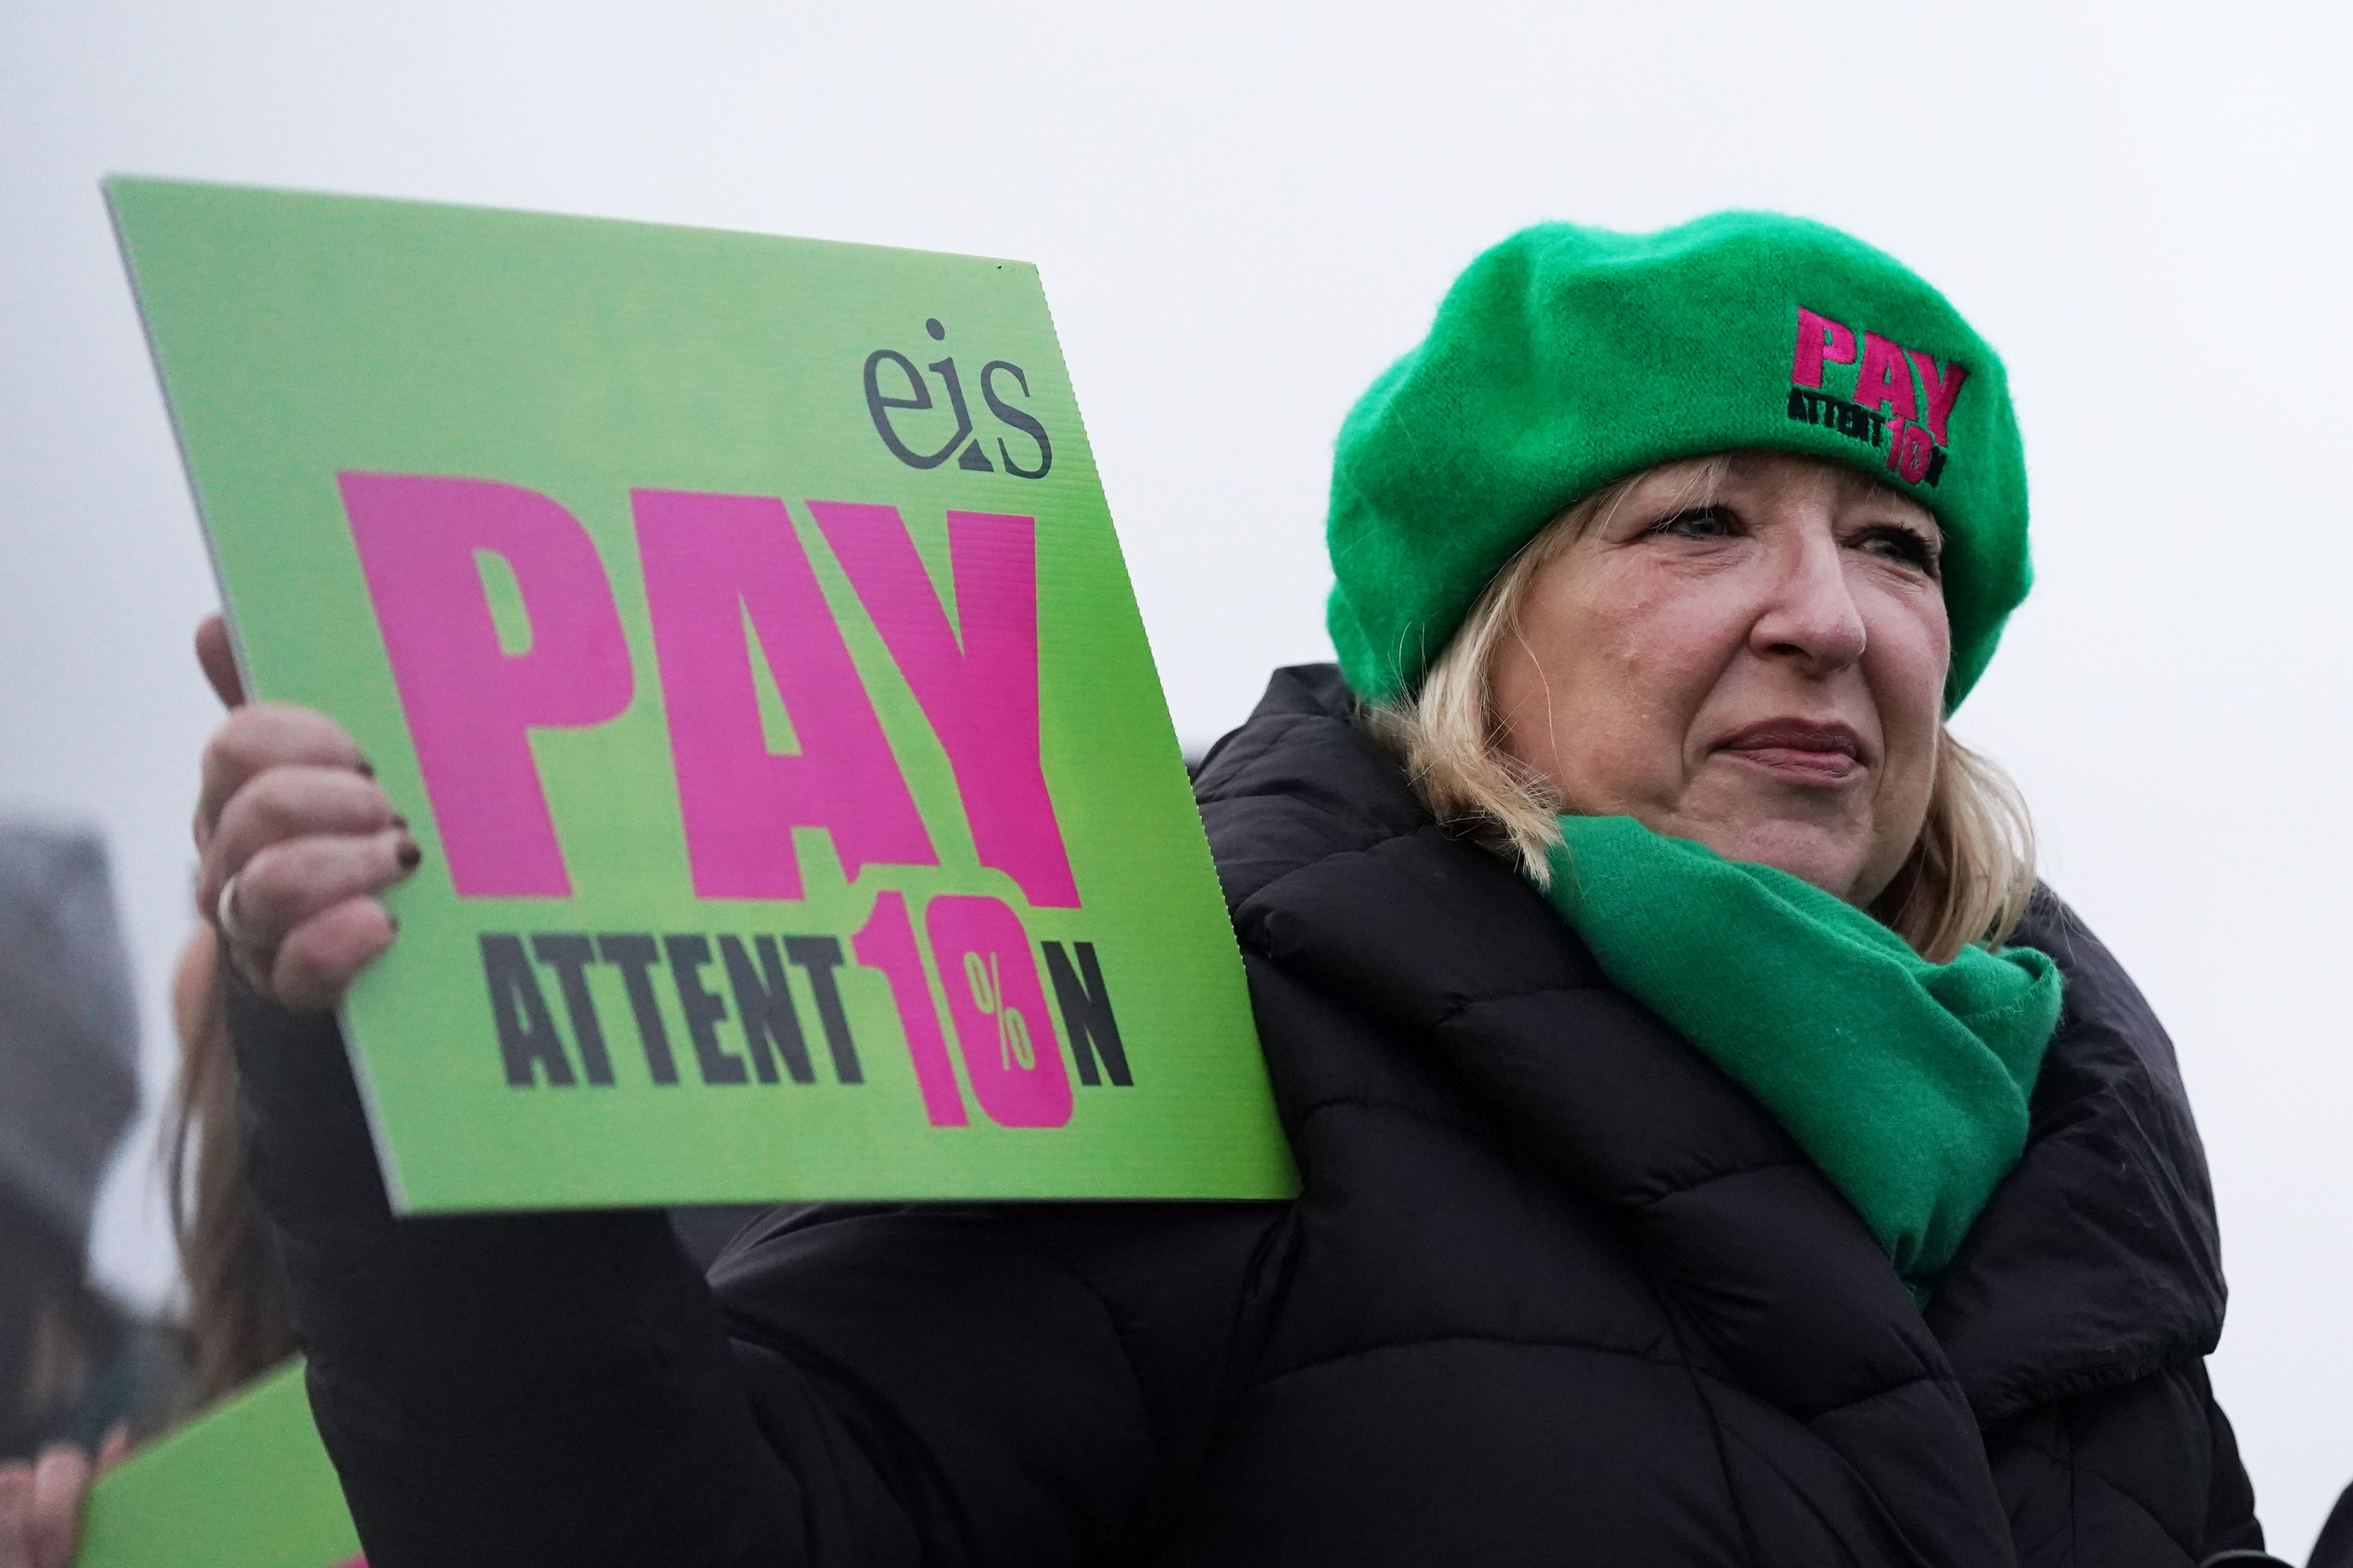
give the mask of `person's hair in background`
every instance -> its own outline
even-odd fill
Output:
[[[1540,570],[1589,528],[1606,523],[1613,507],[1646,476],[1640,471],[1606,486],[1568,509],[1521,549],[1484,589],[1416,693],[1367,706],[1366,722],[1399,762],[1431,814],[1507,855],[1541,886],[1550,879],[1548,858],[1561,840],[1557,802],[1504,751],[1492,683],[1498,653],[1518,634],[1521,613]],[[1869,910],[1932,962],[1948,962],[1968,942],[2000,945],[2022,916],[2035,882],[2034,838],[2030,814],[2016,787],[1998,765],[1968,750],[1946,730],[1940,734],[1936,772],[1926,826],[1909,860]],[[1718,457],[1662,467],[1685,468],[1686,505],[1708,505],[1728,459]]]
[[[85,1255],[99,1187],[138,1108],[137,1033],[129,968],[116,918],[106,849],[91,832],[23,823],[0,824],[0,1459],[28,1457],[48,1443],[70,1442],[90,1450],[120,1425],[138,1433],[152,1429],[178,1398],[177,1353],[164,1331],[120,1309],[90,1282]]]
[[[175,1095],[165,1119],[163,1155],[171,1226],[187,1293],[186,1328],[191,1402],[200,1408],[235,1391],[297,1350],[282,1285],[274,1235],[249,1193],[237,1126],[238,1080],[217,982],[217,948],[212,929],[200,927],[184,949],[174,976],[171,1002],[182,1051]]]

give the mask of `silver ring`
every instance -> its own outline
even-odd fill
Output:
[[[248,952],[256,951],[259,945],[239,918],[236,910],[236,895],[242,871],[224,880],[215,910],[216,923],[225,940],[232,949]]]

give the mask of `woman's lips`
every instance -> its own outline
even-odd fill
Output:
[[[1864,766],[1861,739],[1849,726],[1793,720],[1773,720],[1747,726],[1719,741],[1716,750],[1793,783],[1821,784],[1840,784],[1856,775]]]

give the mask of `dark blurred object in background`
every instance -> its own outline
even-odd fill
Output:
[[[177,1394],[179,1356],[170,1333],[118,1308],[90,1282],[86,1250],[98,1189],[138,1109],[137,1024],[127,960],[115,913],[106,850],[95,834],[20,822],[0,822],[0,1458],[32,1456],[45,1443],[67,1439],[91,1449],[118,1424],[140,1432],[154,1425]]]

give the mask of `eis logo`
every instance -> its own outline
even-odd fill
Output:
[[[1884,467],[1908,483],[1937,486],[1947,459],[1947,421],[1968,374],[1958,363],[1939,367],[1932,355],[1865,330],[1851,400],[1822,389],[1826,364],[1857,365],[1857,334],[1846,325],[1799,305],[1787,417],[1835,429],[1837,433],[1886,450]]]
[[[993,473],[1000,463],[1005,472],[1025,479],[1043,479],[1051,468],[1052,449],[1048,431],[1035,416],[1007,400],[1006,383],[1026,399],[1030,392],[1023,368],[1003,359],[987,362],[977,375],[977,388],[990,416],[1035,447],[1034,464],[1025,467],[1001,436],[995,440],[998,462],[993,465],[981,437],[976,437],[966,391],[953,355],[923,367],[941,380],[946,406],[934,398],[930,381],[908,356],[892,349],[877,349],[864,362],[863,386],[868,409],[882,443],[902,462],[919,470],[935,468],[955,454],[960,470]],[[944,342],[947,331],[938,318],[927,319],[924,329],[935,342]],[[951,415],[954,426],[943,439],[939,433],[948,423]]]

